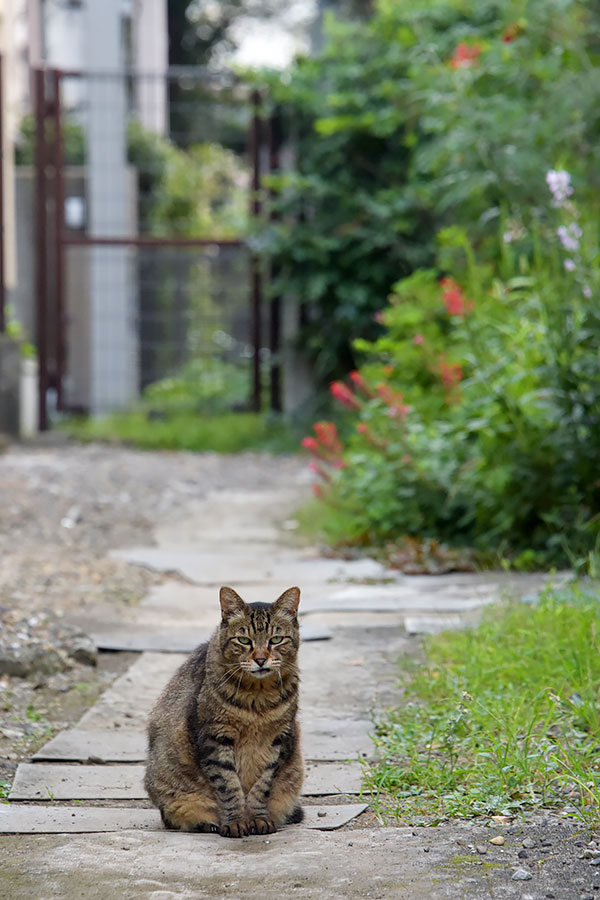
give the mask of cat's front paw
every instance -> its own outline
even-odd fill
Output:
[[[248,823],[244,821],[240,820],[238,821],[230,822],[220,826],[220,834],[225,837],[234,838],[240,838],[249,835]]]
[[[273,833],[277,830],[276,827],[270,818],[261,816],[256,816],[248,821],[249,834],[269,834]]]

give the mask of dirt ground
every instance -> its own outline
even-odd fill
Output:
[[[161,574],[108,557],[109,550],[150,543],[154,524],[178,520],[190,502],[219,487],[284,487],[306,467],[299,459],[248,453],[235,456],[165,452],[143,453],[120,447],[75,444],[53,438],[36,446],[13,445],[0,454],[0,646],[14,643],[15,633],[24,644],[32,637],[51,644],[45,619],[68,625],[71,616],[84,617],[89,612],[95,620],[117,620],[124,608],[137,603],[150,587],[181,576]],[[0,673],[0,792],[9,784],[19,761],[26,760],[53,735],[76,721],[110,683],[132,663],[133,654],[102,654],[94,666],[67,659],[64,671],[35,673],[25,679]]]

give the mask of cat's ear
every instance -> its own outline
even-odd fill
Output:
[[[296,618],[300,599],[300,589],[297,587],[291,587],[282,593],[273,605],[274,611],[286,614],[293,618]]]
[[[223,586],[220,590],[220,603],[223,621],[229,620],[233,615],[245,612],[246,605],[242,598],[239,596],[235,590],[227,586]]]

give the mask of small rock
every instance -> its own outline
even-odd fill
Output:
[[[481,845],[476,845],[475,849],[477,853],[483,855],[487,854],[487,849],[485,846]]]
[[[317,812],[317,816],[321,818],[327,816],[327,812],[322,810],[320,810]]]
[[[523,849],[518,852],[517,856],[521,859],[526,859],[528,858],[528,854],[526,850],[524,849]]]
[[[595,858],[590,861],[590,865],[593,866],[600,866],[600,856],[596,856]]]
[[[587,859],[593,859],[600,855],[600,851],[596,849],[592,849],[588,848],[583,851],[582,858]]]
[[[525,838],[522,842],[522,846],[527,849],[531,849],[535,847],[536,846],[536,842],[534,839],[530,838]]]
[[[581,896],[580,900],[595,900],[594,895],[592,894],[587,893],[582,895]]]
[[[497,846],[501,846],[505,844],[505,839],[502,835],[498,835],[490,839],[489,843],[490,843]]]
[[[522,868],[518,868],[512,875],[511,880],[518,881],[527,881],[532,879],[532,873]]]

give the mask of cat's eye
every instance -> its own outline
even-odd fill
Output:
[[[250,645],[252,643],[250,639],[246,637],[242,636],[237,636],[237,639],[239,643],[245,646]]]
[[[283,636],[272,636],[270,639],[270,643],[274,645],[279,644],[284,640]]]

